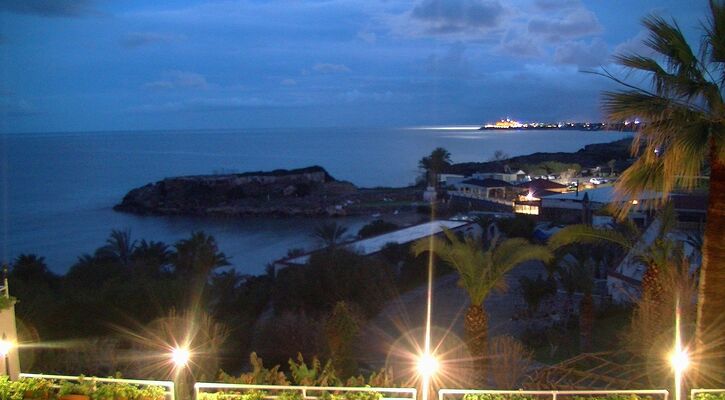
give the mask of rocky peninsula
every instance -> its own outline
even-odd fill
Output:
[[[362,189],[349,182],[336,180],[321,166],[314,166],[300,169],[251,172],[236,174],[222,174],[172,177],[131,190],[114,209],[118,211],[149,215],[241,216],[321,216],[354,215],[379,211],[387,205],[416,199],[416,190],[412,188],[378,189]]]

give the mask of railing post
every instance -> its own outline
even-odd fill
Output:
[[[552,400],[557,400],[557,391],[552,391]]]

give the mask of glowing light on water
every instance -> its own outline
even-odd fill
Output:
[[[464,126],[432,126],[414,127],[406,128],[413,130],[429,130],[452,131],[475,130],[479,130],[481,126],[462,125]]]

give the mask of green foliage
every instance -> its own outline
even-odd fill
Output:
[[[412,249],[417,255],[431,250],[445,262],[454,267],[459,273],[460,279],[458,284],[468,292],[472,305],[480,305],[490,292],[496,288],[502,288],[504,274],[523,262],[532,260],[549,261],[553,255],[545,247],[530,244],[527,240],[520,238],[508,239],[500,243],[495,240],[485,249],[482,244],[472,238],[467,237],[462,240],[449,230],[444,230],[446,239],[434,237],[432,250],[428,239],[415,242]]]
[[[483,394],[468,394],[464,395],[463,400],[542,400],[541,396],[525,394],[510,394],[487,393]],[[574,396],[570,398],[573,400],[652,400],[651,396],[641,396],[634,394],[613,394],[604,396],[600,395],[586,396]]]
[[[61,382],[60,387],[58,391],[58,396],[69,395],[82,395],[89,396],[93,393],[94,389],[93,381],[86,379],[81,376],[78,382],[69,381],[65,381]]]
[[[298,391],[283,391],[283,392],[279,394],[278,399],[281,400],[303,400],[302,393]]]
[[[201,400],[263,400],[267,396],[267,392],[263,391],[255,390],[251,390],[246,392],[230,391],[219,391],[214,393],[210,393],[200,392],[198,399]]]
[[[539,275],[536,279],[532,279],[526,276],[519,277],[519,281],[524,300],[525,300],[528,306],[528,310],[530,314],[537,312],[540,304],[543,299],[556,293],[556,282],[552,279],[544,279]]]
[[[377,219],[367,224],[361,228],[358,232],[358,236],[361,238],[366,238],[375,236],[383,234],[389,232],[397,230],[399,227],[398,225],[390,222],[387,222],[381,219]]]
[[[221,371],[219,377],[219,381],[224,383],[239,384],[273,385],[289,385],[289,382],[283,372],[279,371],[280,367],[279,365],[269,368],[265,367],[262,359],[254,351],[250,355],[250,364],[253,369],[251,372],[243,373],[240,376],[236,377],[231,376]]]
[[[352,346],[354,340],[358,334],[360,327],[358,322],[345,302],[338,302],[327,321],[326,328],[326,333],[328,345],[335,368],[343,377],[353,375],[357,370],[357,363],[354,358]]]
[[[359,255],[347,250],[339,248],[326,252],[312,254],[307,265],[299,267],[292,266],[278,272],[272,296],[272,300],[275,311],[279,314],[285,311],[303,312],[310,316],[324,316],[331,312],[338,301],[345,301],[351,306],[358,307],[364,315],[371,316],[378,312],[386,301],[395,294],[393,274],[389,266],[381,261]]]
[[[725,392],[718,392],[714,393],[697,393],[694,398],[696,400],[725,400]]]
[[[163,387],[157,386],[144,386],[138,393],[138,400],[163,400],[165,397],[165,391]]]
[[[289,359],[290,372],[292,376],[292,380],[295,385],[308,386],[336,386],[340,384],[340,380],[337,376],[335,368],[331,360],[327,360],[323,368],[321,363],[317,357],[313,357],[310,367],[306,364],[301,354],[298,353],[297,362]]]
[[[16,298],[12,296],[8,296],[0,295],[0,310],[1,310],[7,309],[14,305],[18,302]]]
[[[49,380],[37,378],[24,378],[14,381],[9,380],[9,376],[0,376],[0,399],[5,400],[11,400],[34,399],[43,400],[48,399],[52,391],[53,382]]]

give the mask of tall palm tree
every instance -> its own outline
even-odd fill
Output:
[[[526,261],[537,260],[548,262],[552,256],[551,252],[544,246],[533,245],[523,238],[508,239],[499,243],[498,238],[494,238],[485,250],[482,243],[470,237],[459,239],[452,231],[444,229],[444,238],[434,237],[432,242],[426,239],[415,242],[411,250],[417,255],[430,250],[441,259],[458,271],[460,279],[458,283],[468,293],[471,302],[466,312],[464,323],[467,348],[474,358],[474,365],[485,375],[488,343],[488,317],[482,304],[485,299],[493,289],[504,290],[506,286],[504,275],[518,265]]]
[[[430,155],[422,158],[419,162],[419,167],[425,171],[429,186],[430,185],[436,187],[438,186],[438,176],[445,168],[451,164],[451,155],[446,149],[439,147],[432,151]]]
[[[640,155],[636,162],[622,174],[616,185],[617,192],[624,199],[637,199],[644,191],[651,190],[668,194],[677,187],[691,188],[695,186],[702,171],[708,166],[710,171],[710,187],[699,283],[696,342],[704,359],[700,368],[712,369],[713,378],[725,383],[725,340],[707,337],[708,333],[722,333],[725,326],[721,310],[725,309],[725,291],[721,288],[725,279],[725,163],[725,108],[723,104],[723,86],[725,82],[725,4],[720,0],[711,0],[708,20],[703,24],[704,32],[699,56],[693,51],[676,22],[670,22],[656,16],[645,17],[643,24],[650,34],[645,43],[654,53],[653,57],[634,54],[617,55],[617,62],[638,77],[645,76],[651,78],[651,88],[640,88],[618,79],[605,70],[604,74],[623,84],[625,89],[604,93],[604,107],[609,119],[617,121],[638,118],[645,122],[645,126],[636,132],[632,147],[633,153]]]

